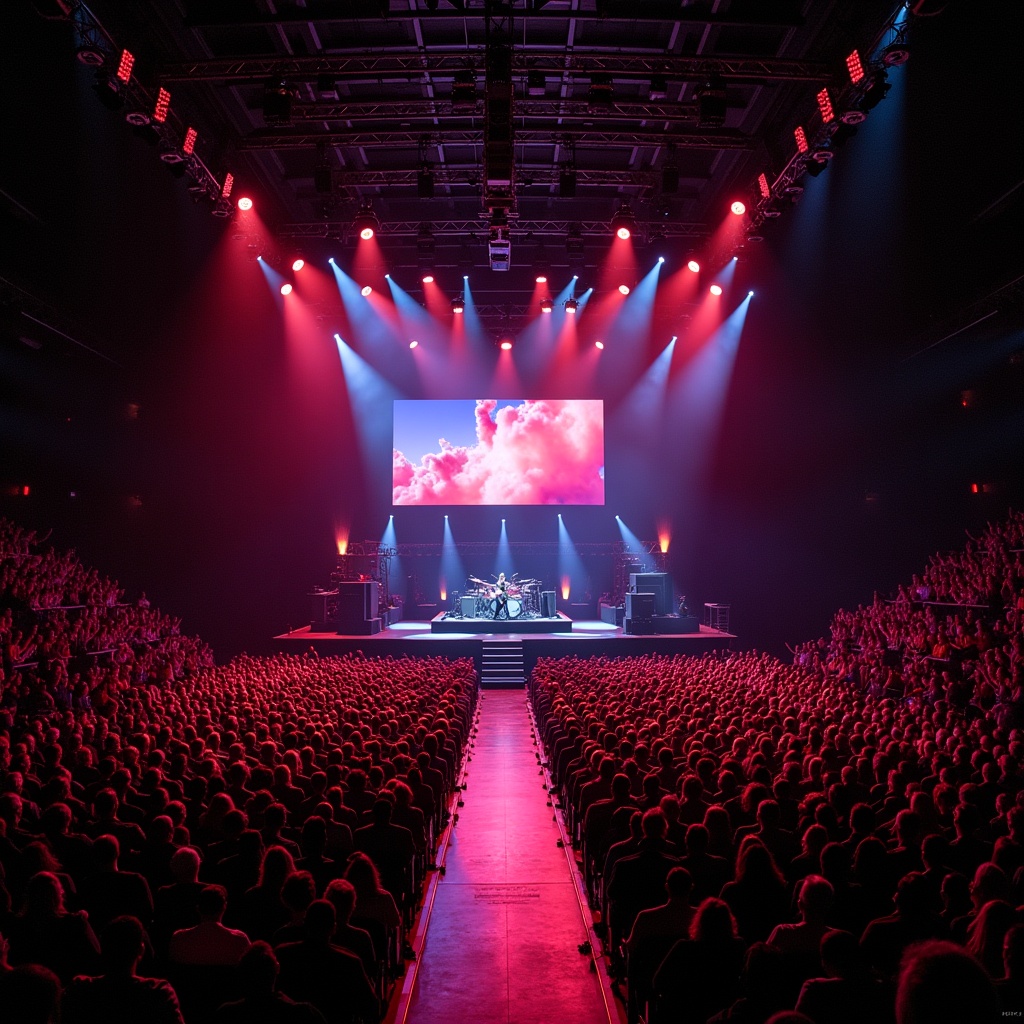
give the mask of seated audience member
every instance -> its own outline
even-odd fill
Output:
[[[801,984],[808,978],[817,976],[821,972],[820,949],[822,939],[827,931],[834,895],[831,884],[821,876],[810,875],[801,883],[797,903],[800,919],[799,923],[791,924],[783,923],[776,926],[768,940],[768,946],[781,954],[780,970],[787,974],[798,990]]]
[[[14,964],[37,964],[52,970],[65,985],[77,972],[93,970],[97,963],[99,943],[84,911],[69,913],[64,906],[64,893],[58,878],[48,871],[34,875],[28,882],[23,912],[11,920],[9,925],[10,961]]]
[[[710,1018],[707,1024],[760,1024],[774,1013],[787,1007],[790,1000],[788,996],[780,954],[765,943],[755,943],[747,950],[740,985],[741,996],[727,1008]]]
[[[109,924],[103,934],[102,955],[104,974],[95,977],[77,976],[64,992],[61,1009],[61,1024],[95,1024],[98,1020],[108,1024],[184,1024],[175,991],[165,980],[138,976],[136,972],[145,952],[145,931],[137,918],[119,917]]]
[[[976,1024],[994,1024],[1001,1019],[998,996],[992,982],[978,963],[960,947],[948,942],[931,940],[919,943],[908,950],[900,970],[895,1004],[897,1024],[963,1024],[966,1020]]]
[[[374,1022],[378,1017],[378,1003],[358,957],[332,943],[336,920],[333,904],[326,900],[315,900],[306,913],[305,938],[300,942],[286,943],[275,951],[280,967],[279,989],[294,1000],[305,1000],[316,1006],[330,1024],[348,1024],[355,1021]]]
[[[1008,930],[1004,938],[1003,951],[1004,974],[996,983],[1002,1011],[1011,1014],[1024,1012],[1024,924],[1016,924]]]
[[[749,836],[741,846],[737,860],[736,880],[723,886],[721,897],[729,906],[735,916],[742,937],[748,943],[766,940],[774,925],[788,916],[789,902],[785,882],[775,863],[771,853],[756,836]]]
[[[60,1018],[61,986],[56,974],[44,967],[32,963],[17,967],[0,970],[0,1006],[5,1014],[11,1014],[10,1019],[18,1024],[58,1024]]]
[[[703,1024],[711,1016],[728,1006],[737,997],[744,954],[744,945],[738,934],[735,920],[727,904],[720,899],[708,898],[700,905],[691,924],[689,937],[674,944],[655,973],[652,982],[659,1020],[673,1021],[679,1024]]]
[[[985,969],[994,982],[1003,977],[1004,965],[1004,943],[1007,933],[1018,923],[1019,917],[1017,910],[1007,902],[999,900],[991,900],[984,905],[968,929],[966,949]]]
[[[115,836],[102,834],[93,842],[94,871],[84,879],[80,893],[81,902],[87,911],[94,928],[100,932],[117,916],[134,916],[146,927],[152,922],[154,906],[150,888],[145,877],[137,872],[119,870],[120,846]]]
[[[875,977],[865,959],[855,936],[847,931],[827,931],[821,940],[820,955],[824,976],[805,980],[796,1004],[796,1010],[805,1014],[817,1024],[862,1024],[869,1021],[884,1024],[892,1020],[891,996],[881,981]]]
[[[378,962],[370,933],[366,930],[352,925],[351,920],[356,904],[356,892],[354,886],[346,879],[336,879],[329,883],[324,897],[334,905],[336,913],[336,928],[333,940],[334,944],[353,953],[360,958],[368,978],[373,979],[377,976]]]
[[[941,938],[946,934],[945,926],[934,909],[927,883],[920,872],[912,872],[900,880],[895,899],[896,909],[894,913],[874,920],[866,928],[861,939],[861,946],[870,964],[885,978],[895,978],[902,955],[909,946],[927,940]]]
[[[218,885],[208,885],[203,888],[197,901],[199,923],[192,927],[176,931],[171,937],[168,954],[170,961],[177,964],[195,966],[232,966],[237,964],[251,944],[244,932],[224,927],[222,923],[227,904],[227,895],[223,887]]]
[[[276,990],[279,972],[278,962],[270,945],[258,939],[243,956],[238,964],[238,980],[242,998],[222,1005],[213,1018],[215,1024],[326,1024],[324,1016],[310,1002],[297,1002]]]

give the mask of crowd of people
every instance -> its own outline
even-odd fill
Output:
[[[865,1021],[991,1020],[1024,1013],[1024,728],[1019,727],[1024,681],[1024,516],[1013,514],[956,553],[934,557],[925,573],[890,599],[834,616],[830,638],[798,647],[792,665],[759,653],[540,660],[529,683],[549,769],[581,862],[603,945],[632,1021],[759,1024],[770,1019],[831,1024]]]
[[[300,656],[242,657],[217,668],[208,648],[142,599],[126,604],[117,585],[80,566],[73,553],[54,553],[32,534],[0,520],[0,955],[0,1014],[21,1022],[168,1021],[376,1022],[410,952],[406,939],[451,802],[476,700],[476,673],[472,660]]]

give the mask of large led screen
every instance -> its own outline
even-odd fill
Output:
[[[599,505],[604,503],[604,449],[603,402],[598,400],[398,400],[394,401],[393,505]]]

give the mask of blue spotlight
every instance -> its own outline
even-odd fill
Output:
[[[753,292],[752,290],[748,292],[748,297],[753,297],[754,295],[754,290]]]
[[[665,262],[665,258],[663,256],[659,256],[657,261],[659,262],[657,263],[663,263]]]
[[[334,264],[335,260],[333,256],[328,259],[329,264]]]
[[[587,574],[581,558],[562,519],[559,514],[558,527],[559,532],[558,547],[558,594],[563,602],[567,602],[574,588],[584,589],[587,579]]]

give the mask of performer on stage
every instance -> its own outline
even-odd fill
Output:
[[[495,585],[493,618],[496,620],[502,616],[502,612],[504,612],[504,617],[508,618],[507,603],[508,605],[507,583],[505,573],[501,572]]]

